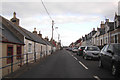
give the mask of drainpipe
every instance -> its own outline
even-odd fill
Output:
[[[46,54],[45,57],[47,54],[47,43],[46,46]]]
[[[35,41],[34,43],[34,60],[36,63],[36,53],[35,49],[36,49],[35,45]]]

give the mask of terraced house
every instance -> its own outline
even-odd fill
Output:
[[[1,16],[0,17],[3,20],[0,23],[1,24],[0,29],[2,30],[2,34],[1,32],[0,36],[2,36],[2,41],[1,39],[0,44],[2,44],[2,57],[0,59],[2,59],[2,67],[0,69],[2,69],[2,76],[4,76],[10,73],[15,71],[25,64],[28,63],[32,61],[36,61],[36,59],[42,58],[47,55],[50,55],[52,50],[51,51],[52,47],[52,46],[50,42],[42,38],[42,33],[41,35],[40,31],[38,35],[35,27],[33,32],[31,32],[23,28],[19,25],[19,21],[21,21],[16,17],[16,13],[14,11],[13,16],[13,17],[10,21]]]
[[[105,24],[104,21],[101,21],[100,27],[99,29],[98,27],[96,32],[94,32],[94,35],[89,34],[91,33],[85,35],[85,37],[82,37],[82,46],[92,45],[99,46],[101,48],[105,45],[111,43],[120,43],[120,15],[117,15],[115,12],[114,21],[112,22],[110,22],[109,19],[105,19]]]

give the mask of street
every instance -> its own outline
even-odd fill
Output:
[[[109,71],[110,70],[103,69],[99,69],[98,66],[98,61],[96,60],[85,60],[81,57],[83,56],[77,56],[76,54],[69,51],[62,49],[64,50],[56,51],[58,52],[47,57],[38,64],[33,67],[29,70],[19,75],[17,78],[84,78],[96,80],[100,80],[108,78],[111,79],[115,79],[111,74]]]

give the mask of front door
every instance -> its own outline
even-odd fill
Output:
[[[13,60],[13,56],[12,58],[13,52],[13,46],[12,45],[8,45],[7,48],[7,56],[8,56],[7,60],[7,64],[11,63]]]

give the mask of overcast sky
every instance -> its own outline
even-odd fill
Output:
[[[115,11],[117,14],[118,10],[118,1],[120,0],[97,0],[99,1],[91,0],[65,0],[43,0],[44,3],[53,20],[55,21],[54,30],[54,38],[57,42],[58,40],[58,34],[60,34],[60,38],[62,42],[62,45],[68,45],[72,42],[76,42],[75,41],[83,36],[93,30],[93,28],[97,29],[97,27],[99,27],[100,23],[106,19],[104,18],[109,18],[111,22],[112,21],[114,20]],[[13,16],[13,12],[15,11],[17,15],[17,19],[18,17],[20,20],[20,26],[32,32],[36,26],[37,31],[41,31],[43,38],[46,36],[48,36],[50,40],[51,38],[51,33],[52,35],[51,28],[51,20],[47,14],[40,0],[18,0],[20,1],[14,0],[6,0],[2,1],[2,11],[1,15],[10,20]],[[58,27],[58,29],[55,29],[55,27]]]

